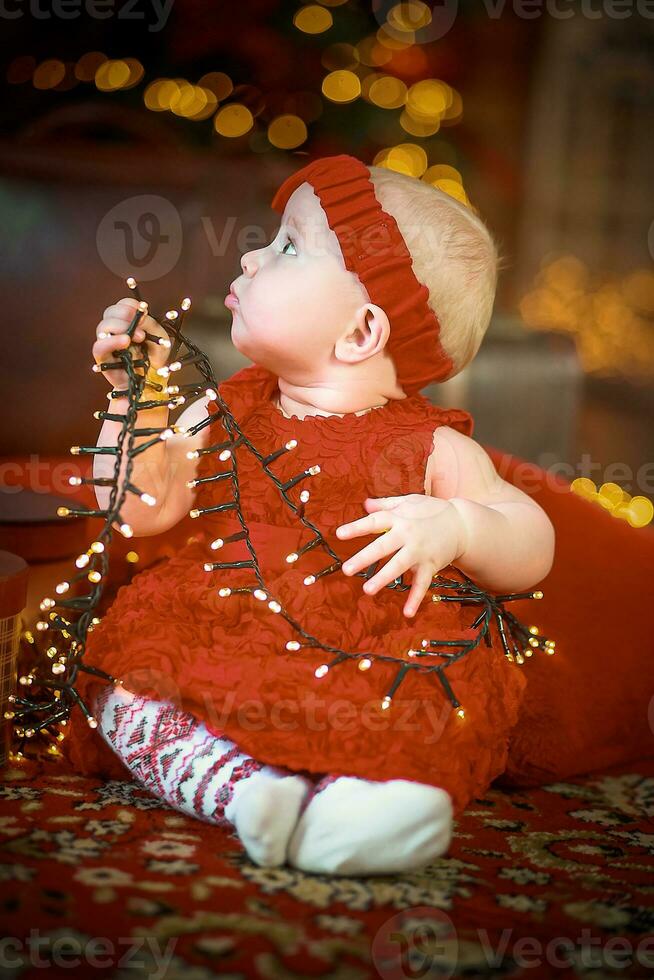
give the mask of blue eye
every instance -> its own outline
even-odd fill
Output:
[[[291,237],[286,236],[286,243],[283,247],[280,252],[280,254],[284,255],[289,254],[285,251],[287,243],[292,245],[295,250],[296,248],[295,243],[289,238]],[[297,250],[296,253],[297,255]]]

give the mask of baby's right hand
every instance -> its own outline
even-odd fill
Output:
[[[139,305],[135,297],[126,297],[105,309],[103,317],[96,329],[97,339],[93,346],[92,351],[96,364],[114,361],[113,351],[130,348],[130,344],[144,342],[145,331],[169,341],[168,333],[148,313],[141,317],[132,338],[125,332]],[[170,345],[162,346],[152,341],[147,341],[147,349],[152,369],[158,369],[166,364],[170,351]],[[102,372],[112,388],[124,390],[128,385],[127,372],[119,368]],[[138,373],[144,373],[142,368],[135,368]],[[138,356],[137,351],[133,349],[133,353]]]

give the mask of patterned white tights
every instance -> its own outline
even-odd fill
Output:
[[[260,866],[277,866],[286,862],[303,870],[336,874],[374,874],[414,870],[443,854],[450,845],[452,826],[452,800],[446,790],[406,780],[375,782],[352,777],[329,775],[312,780],[290,770],[264,764],[244,754],[232,740],[210,733],[202,722],[170,703],[142,697],[119,687],[105,686],[97,696],[93,707],[100,734],[142,785],[173,808],[207,822],[234,827],[249,857]]]

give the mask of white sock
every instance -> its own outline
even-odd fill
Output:
[[[401,779],[379,782],[347,777],[331,778],[327,786],[310,799],[296,826],[288,846],[288,863],[301,870],[319,873],[355,875],[406,872],[422,867],[448,850],[451,841],[453,812],[451,796],[444,789]]]
[[[102,689],[95,702],[94,711],[100,733],[140,783],[175,809],[208,822],[233,825],[251,860],[262,866],[277,866],[285,863],[288,841],[297,821],[301,807],[313,784],[302,776],[281,768],[265,765],[241,752],[235,742],[211,733],[197,718],[167,702],[144,698],[117,685]]]

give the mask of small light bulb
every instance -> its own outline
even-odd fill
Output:
[[[281,612],[281,606],[277,601],[273,600],[268,604],[272,612],[277,613]]]
[[[82,483],[82,478],[80,477],[71,476],[69,479],[69,485],[74,486],[80,486]]]
[[[89,564],[90,558],[87,553],[83,553],[78,556],[75,563],[78,568],[82,568]]]
[[[60,674],[65,672],[66,668],[65,664],[58,662],[53,663],[51,669],[54,674]]]
[[[200,454],[198,450],[194,450],[190,451],[187,451],[186,455],[187,459],[192,460],[198,458]]]
[[[119,528],[122,534],[127,538],[131,538],[133,535],[133,530],[129,524],[123,523]]]
[[[90,716],[87,720],[89,727],[93,728],[93,729],[97,728],[98,723],[96,719]]]
[[[321,472],[321,468],[320,465],[316,464],[316,465],[311,466],[308,471],[310,475],[315,475]]]
[[[105,551],[105,546],[102,542],[98,541],[94,541],[90,546],[90,550],[96,553],[101,553]]]
[[[219,460],[224,461],[230,458],[232,454],[230,449],[224,449],[219,455]]]
[[[288,641],[286,644],[286,649],[290,651],[297,651],[300,647],[300,643],[297,641]]]
[[[63,517],[68,516],[70,513],[70,509],[64,506],[61,506],[57,508],[57,514],[58,516]]]
[[[56,585],[55,591],[59,594],[65,593],[69,588],[69,584],[66,580]]]
[[[140,499],[148,505],[151,506],[155,506],[157,502],[155,497],[147,493],[142,493]]]
[[[328,665],[324,664],[315,669],[315,677],[319,679],[326,675],[329,669]]]
[[[260,589],[256,589],[253,594],[258,600],[263,601],[268,598],[266,592]]]
[[[364,658],[360,660],[358,666],[359,670],[364,671],[368,670],[372,666],[372,661],[368,658]]]
[[[392,699],[390,699],[392,698],[388,695],[383,698],[381,705],[382,710],[386,710],[390,708]]]
[[[231,593],[231,589],[226,587],[224,587],[219,589],[218,594],[221,597],[226,597],[230,595]]]
[[[287,563],[293,563],[298,560],[298,554],[294,552],[288,554],[285,559]]]
[[[200,512],[199,509],[194,508],[189,511],[189,514],[190,518],[194,519],[200,516]]]
[[[317,578],[313,575],[309,575],[304,578],[303,583],[305,585],[311,585],[315,583],[316,579]]]
[[[465,718],[465,711],[463,707],[459,707],[456,712],[459,717],[461,718]]]
[[[175,435],[174,434],[173,429],[168,428],[160,433],[160,441],[166,441]]]
[[[285,444],[285,449],[290,450],[296,447],[297,445],[297,441],[298,440],[292,439]]]
[[[536,599],[542,599],[543,597],[543,592],[539,590],[532,593],[532,597]]]
[[[182,310],[187,311],[191,306],[191,300],[189,297],[185,297],[182,301],[180,305]]]
[[[212,550],[217,550],[221,548],[223,546],[224,542],[222,538],[218,538],[211,542],[210,546]]]
[[[87,576],[88,580],[93,583],[97,583],[101,581],[102,577],[101,573],[96,570],[91,570]]]
[[[310,496],[310,492],[307,490],[302,490],[300,494],[300,498],[299,498],[302,503],[306,503],[309,500]]]
[[[78,446],[73,446],[69,448],[71,453],[72,454],[76,455],[80,453],[80,447]]]

